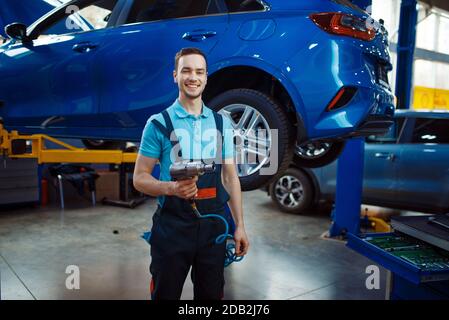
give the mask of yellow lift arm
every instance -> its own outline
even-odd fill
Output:
[[[16,131],[8,132],[0,122],[0,149],[1,155],[11,158],[37,158],[38,164],[49,163],[109,163],[113,164],[132,163],[136,162],[137,153],[133,152],[124,152],[120,150],[91,150],[83,148],[78,148],[70,145],[59,140],[43,134],[21,135]],[[60,149],[47,149],[44,141],[49,141],[63,147]],[[31,150],[26,152],[24,147],[28,140],[31,144]]]

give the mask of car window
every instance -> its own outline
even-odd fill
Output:
[[[366,138],[366,142],[369,143],[396,143],[398,136],[401,131],[404,124],[404,118],[395,118],[395,121],[393,125],[389,128],[388,132],[382,135],[371,135]]]
[[[417,118],[415,122],[412,139],[411,143],[449,143],[449,119],[441,119]]]
[[[227,13],[227,9],[224,4],[223,1],[224,0],[210,0],[207,7],[206,13],[209,14]]]
[[[159,20],[178,18],[205,15],[209,6],[209,0],[135,0],[128,16],[126,23],[145,22]],[[213,7],[209,8],[213,10]]]
[[[118,0],[100,0],[84,7],[79,7],[75,5],[70,5],[66,7],[64,15],[39,32],[39,38],[52,35],[57,35],[101,29],[106,28],[108,23],[109,18]]]
[[[265,6],[259,1],[255,0],[225,0],[225,2],[229,12],[239,12],[254,11],[258,11],[265,10]]]

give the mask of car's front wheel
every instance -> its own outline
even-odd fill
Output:
[[[290,168],[270,185],[270,194],[273,201],[282,211],[290,213],[300,213],[305,211],[310,208],[313,198],[313,187],[309,178],[302,171],[295,168]]]
[[[287,169],[293,155],[291,126],[283,108],[266,94],[250,89],[233,89],[220,94],[208,103],[209,107],[230,120],[234,133],[234,156],[237,172],[239,176],[242,190],[246,191],[255,190],[272,181],[278,172],[282,172]]]
[[[336,160],[341,153],[345,145],[345,141],[313,141],[296,147],[295,153],[296,155],[295,160],[295,164],[301,167],[314,168],[321,167],[331,163]]]

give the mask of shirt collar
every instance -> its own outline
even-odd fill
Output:
[[[178,99],[177,98],[173,105],[174,109],[174,111],[179,118],[185,118],[190,116],[191,117],[196,117],[193,115],[188,113],[180,103]],[[199,117],[206,118],[211,114],[211,110],[205,106],[204,102],[202,105],[202,111]]]

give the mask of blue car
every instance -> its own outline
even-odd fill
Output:
[[[395,116],[395,123],[385,135],[375,135],[367,137],[365,148],[364,176],[363,187],[363,203],[372,205],[425,212],[438,213],[449,212],[449,113],[422,112],[398,110]],[[313,169],[301,168],[294,161],[288,170],[277,180],[270,185],[269,192],[274,202],[283,210],[287,212],[298,213],[306,211],[320,200],[333,201],[335,197],[337,161],[321,168]]]
[[[286,169],[295,152],[302,166],[317,167],[331,162],[338,156],[347,138],[383,132],[391,125],[395,102],[386,76],[392,67],[388,50],[388,35],[383,25],[372,20],[366,12],[346,0],[193,0],[74,0],[56,8],[29,26],[18,23],[9,24],[4,31],[11,39],[0,47],[0,115],[6,128],[24,133],[43,133],[57,137],[81,138],[91,148],[115,147],[119,141],[139,141],[146,119],[170,105],[177,96],[177,88],[171,77],[175,53],[182,47],[198,47],[208,55],[208,84],[203,96],[206,104],[231,120],[235,130],[235,141],[242,146],[236,150],[237,166],[243,190],[256,189]],[[274,171],[267,175],[260,171],[275,162]],[[268,133],[261,139],[249,133],[262,130]],[[276,161],[266,155],[270,150]]]

